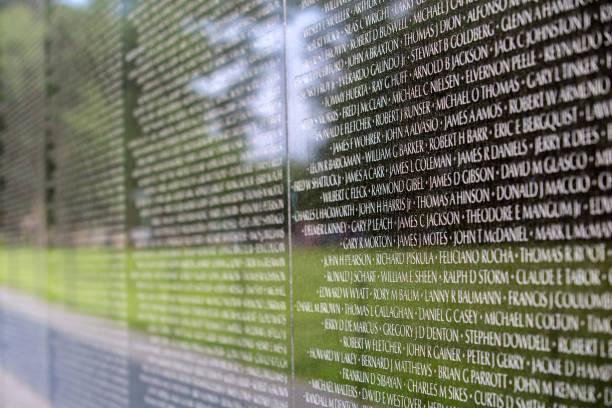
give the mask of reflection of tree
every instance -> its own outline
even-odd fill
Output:
[[[375,63],[383,61],[383,57],[370,59],[367,55],[367,50],[386,41],[403,36],[400,23],[413,10],[395,0],[379,3],[374,7],[364,7],[362,2],[348,2],[325,12],[326,6],[314,2],[303,8],[300,1],[289,1],[287,8],[287,42],[292,45],[287,49],[289,147],[291,170],[290,179],[292,183],[332,174],[344,176],[345,171],[359,170],[370,165],[366,163],[364,153],[372,148],[357,148],[355,144],[343,151],[334,153],[333,144],[376,132],[384,132],[385,128],[398,125],[372,126],[369,130],[337,136],[325,137],[324,133],[340,129],[349,122],[391,109],[393,89],[384,89],[372,86],[374,79],[382,79],[387,75],[398,72],[399,68],[378,73],[370,71]],[[322,188],[292,193],[292,207],[302,210],[329,206],[321,198],[321,191],[354,187],[345,181],[340,186],[326,189]],[[305,246],[326,245],[336,245],[350,235],[371,235],[367,231],[323,236],[319,235],[304,237],[301,232],[304,223],[294,225],[296,244]],[[380,97],[387,93],[389,105],[375,108],[369,111],[344,116],[343,108],[354,108],[374,97]],[[342,162],[343,157],[351,159],[335,170],[323,170],[311,173],[309,164],[320,164],[336,159]],[[334,16],[343,15],[341,11],[350,11],[341,24],[327,24]],[[358,98],[344,93],[357,87],[363,91]],[[345,198],[329,205],[350,205],[350,199]],[[403,51],[397,50],[383,56],[398,58]],[[355,64],[347,62],[358,54],[365,55],[364,59],[354,58]],[[373,33],[386,33],[379,35],[370,42]],[[366,75],[351,75],[359,72],[370,72]],[[382,147],[387,143],[383,140],[377,147]]]
[[[343,87],[337,79],[356,68],[344,67],[333,73],[320,78],[312,73],[324,72],[326,65],[331,66],[362,49],[352,49],[348,46],[346,52],[337,54],[338,45],[350,45],[361,32],[346,33],[344,28],[362,19],[375,9],[362,9],[361,13],[355,12],[356,1],[342,5],[332,11],[326,12],[320,2],[304,8],[299,7],[302,1],[288,1],[287,20],[288,56],[287,60],[288,84],[289,148],[291,169],[290,181],[305,180],[333,173],[344,175],[344,170],[353,170],[357,166],[311,174],[309,170],[310,163],[361,152],[356,149],[334,155],[331,147],[333,142],[353,137],[358,133],[334,138],[317,138],[317,133],[356,118],[342,119],[342,107],[357,100],[330,107],[325,105],[323,98],[344,91],[359,84],[369,83],[370,79]],[[325,256],[349,253],[342,249],[340,243],[351,234],[372,234],[368,232],[305,236],[303,230],[305,225],[337,221],[345,221],[348,225],[353,220],[348,217],[308,221],[293,222],[293,269],[295,298],[297,302],[309,302],[325,304],[325,297],[319,294],[320,288],[328,287],[359,291],[370,290],[377,285],[364,282],[359,283],[328,282],[325,273],[351,273],[369,269],[368,266],[355,267],[351,266],[323,267],[321,262]],[[342,347],[342,337],[331,331],[321,331],[321,318],[316,314],[300,312],[296,306],[295,323],[300,329],[300,336],[296,336],[295,371],[306,378],[324,378],[342,383],[351,383],[342,377],[337,365],[332,364],[324,368],[308,355],[313,348],[349,351]],[[292,212],[354,204],[355,200],[343,200],[325,204],[320,196],[322,191],[352,186],[343,184],[338,187],[292,192]],[[351,8],[350,17],[341,24],[320,30],[317,34],[307,36],[310,27],[315,30],[342,7]],[[363,298],[347,300],[343,301],[363,310],[374,306],[374,301]],[[378,319],[361,314],[353,315],[341,315],[363,325]],[[318,119],[326,118],[337,112],[339,119],[321,124],[317,123]],[[372,333],[359,333],[360,337],[372,342],[380,337]],[[316,61],[315,56],[331,56],[322,62],[309,66],[307,61]],[[391,23],[394,17],[389,16],[376,25]],[[352,382],[360,393],[365,387],[362,383]],[[381,2],[377,7],[390,7],[390,2]],[[361,359],[357,358],[356,367],[362,368]],[[319,46],[318,40],[326,38]]]
[[[57,146],[56,159],[57,163],[55,212],[57,220],[56,230],[58,242],[91,243],[121,245],[123,225],[123,127],[121,79],[121,42],[119,2],[111,0],[95,0],[86,7],[76,8],[58,4],[49,7],[49,55],[50,87],[53,91],[50,100],[53,121],[52,130]]]
[[[11,1],[0,7],[0,47],[2,51],[0,62],[0,79],[2,94],[0,113],[2,121],[0,132],[2,151],[0,155],[0,176],[2,180],[0,195],[0,242],[7,245],[4,262],[6,280],[12,285],[41,294],[44,288],[44,270],[38,247],[45,243],[44,142],[44,60],[42,3],[37,1],[21,2]],[[25,246],[34,247],[34,250],[12,249]]]
[[[140,2],[131,17],[138,34],[138,46],[129,52],[130,76],[141,90],[133,114],[140,126],[140,135],[130,135],[130,153],[134,159],[134,169],[131,173],[137,186],[135,203],[139,213],[138,235],[134,255],[137,265],[132,272],[130,282],[134,288],[134,324],[155,338],[172,338],[185,350],[200,350],[208,354],[241,363],[218,371],[223,372],[249,363],[248,355],[271,356],[288,361],[288,355],[260,352],[248,347],[250,341],[284,346],[286,342],[251,333],[250,328],[288,333],[288,326],[245,319],[254,312],[253,302],[263,305],[257,313],[281,315],[285,312],[270,310],[266,303],[275,297],[250,294],[245,290],[260,285],[270,288],[287,287],[287,282],[257,281],[247,273],[271,271],[287,276],[284,267],[255,268],[246,264],[246,260],[262,260],[266,256],[244,252],[245,244],[265,244],[267,239],[242,241],[239,234],[262,231],[265,227],[243,226],[238,222],[249,215],[232,212],[232,208],[258,203],[269,197],[229,203],[215,200],[233,193],[258,190],[284,184],[284,179],[255,185],[252,180],[266,172],[265,163],[283,173],[282,82],[281,35],[282,25],[280,9],[251,3],[238,12],[238,2],[229,1],[187,10],[184,3],[167,4],[163,18],[157,15],[154,2]],[[216,380],[204,369],[193,377],[204,384],[214,384]],[[162,366],[149,376],[162,379],[173,373]],[[227,242],[215,242],[213,237],[223,235]],[[200,367],[200,362],[189,362],[186,367]],[[202,398],[209,394],[207,387],[202,386]],[[187,203],[194,206],[184,210],[180,206]],[[272,198],[285,199],[282,193]],[[284,253],[269,256],[286,257]]]
[[[125,264],[123,248],[125,238],[124,147],[121,22],[120,0],[95,0],[78,7],[58,2],[49,3],[47,11],[46,63],[48,74],[49,135],[53,147],[52,154],[56,170],[50,178],[55,192],[49,209],[54,221],[50,225],[50,245],[60,247],[62,262],[50,269],[58,283],[50,288],[59,292],[62,301],[89,313],[122,319],[125,314]]]
[[[2,109],[4,128],[2,132],[2,155],[1,170],[3,182],[2,201],[2,232],[6,241],[16,243],[44,243],[44,197],[42,179],[44,173],[42,148],[44,113],[43,29],[41,17],[41,8],[34,1],[30,4],[11,2],[2,8],[0,15],[1,41],[3,50],[1,63],[3,96]]]

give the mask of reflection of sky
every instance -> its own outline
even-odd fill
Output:
[[[398,8],[399,4],[404,0],[395,0],[393,5],[389,8],[391,9],[398,10],[402,10],[393,16],[396,19],[400,19],[409,15],[413,14],[413,9],[406,7],[407,8],[399,7]]]
[[[54,0],[55,3],[64,5],[72,7],[78,7],[76,8],[86,7],[90,4],[91,0]]]
[[[263,30],[255,32],[255,38],[254,45],[255,49],[261,50],[265,50],[273,46],[283,34],[282,29],[280,25],[270,30]]]
[[[191,80],[188,86],[191,90],[207,98],[212,98],[217,97],[226,92],[240,81],[240,77],[244,73],[246,66],[240,61],[233,61],[229,65],[225,65],[220,68]],[[221,26],[206,16],[196,19],[189,17],[184,19],[182,23],[183,31],[186,35],[195,34],[200,34],[202,41],[206,41],[213,47],[225,44],[235,43],[239,40],[241,23],[236,20],[240,20],[240,16],[236,16],[233,24]]]
[[[286,42],[288,109],[289,151],[292,160],[305,161],[314,155],[322,141],[317,141],[315,135],[316,130],[314,126],[306,130],[300,128],[307,119],[311,124],[313,118],[329,113],[330,109],[326,112],[325,108],[313,98],[300,97],[300,93],[306,86],[310,87],[318,85],[316,80],[304,86],[295,83],[297,78],[315,68],[306,68],[305,63],[307,56],[307,43],[320,34],[315,35],[311,38],[305,39],[304,34],[306,27],[321,21],[326,17],[319,7],[311,7],[308,11],[304,10],[297,13],[293,19],[287,21]],[[347,43],[351,40],[341,29],[339,37],[326,46],[332,46],[342,43]],[[412,13],[412,9],[399,7],[403,12],[391,16],[392,19],[399,19]],[[395,9],[396,4],[404,0],[394,0],[394,5],[389,8]],[[329,59],[326,64],[334,63],[335,59]],[[329,77],[318,81],[322,82],[330,79]],[[336,75],[343,75],[342,70]]]
[[[298,13],[286,22],[286,55],[288,134],[289,152],[292,160],[306,161],[315,154],[319,144],[315,137],[316,128],[305,130],[301,128],[303,121],[325,113],[322,105],[312,98],[301,97],[302,86],[296,83],[295,78],[313,68],[306,68],[304,63],[307,56],[307,42],[313,39],[305,39],[303,35],[306,28],[324,18],[324,13],[316,6]],[[201,36],[201,40],[209,43],[214,47],[240,43],[245,30],[249,30],[248,47],[250,56],[260,53],[270,54],[270,50],[282,51],[283,26],[264,25],[259,28],[245,17],[236,15],[230,24],[220,24],[209,17],[189,18],[183,19],[183,31],[188,34]],[[248,79],[243,78],[245,74],[253,65],[246,62],[247,54],[228,62],[212,71],[194,76],[187,85],[190,90],[208,99],[214,99],[222,96],[244,81],[265,81],[279,72],[273,65],[269,71]],[[275,102],[283,97],[274,90],[276,85],[273,80],[270,86],[259,86],[250,96],[248,110],[257,117],[265,118],[283,111],[276,108]],[[250,141],[248,145],[250,149],[262,149],[258,140],[258,130],[254,128],[245,135]],[[218,117],[206,124],[217,132],[224,127]],[[349,40],[343,34],[335,42],[345,42]],[[282,76],[279,80],[282,92],[284,87]],[[307,86],[314,86],[317,82],[312,82]],[[63,0],[67,1],[88,1],[86,0]]]
[[[196,19],[189,17],[183,20],[183,31],[187,34],[198,32],[212,41],[223,43],[234,42],[239,38],[244,22],[241,22],[241,16],[237,15],[232,22],[234,24],[225,24],[221,27],[218,23],[206,16]]]
[[[245,65],[239,61],[236,61],[227,66],[224,66],[219,69],[212,72],[207,75],[194,78],[189,85],[190,89],[199,94],[205,97],[212,98],[216,97],[226,92],[240,81],[241,76],[245,70]]]
[[[280,97],[274,88],[270,87],[261,87],[255,96],[254,101],[251,108],[252,109],[261,116],[265,116],[274,113],[274,102],[278,102]],[[279,83],[281,79],[279,76]]]
[[[254,68],[259,62],[248,63],[247,58],[253,56],[263,57],[260,62],[264,64],[269,60],[268,56],[279,57],[283,46],[279,40],[283,35],[283,28],[282,24],[272,26],[266,25],[260,28],[249,18],[237,15],[232,18],[231,24],[219,24],[206,16],[197,19],[189,18],[183,20],[183,30],[186,34],[199,35],[202,41],[208,42],[212,47],[231,46],[241,43],[245,30],[249,30],[247,53],[211,71],[194,76],[187,85],[188,89],[207,99],[217,99],[224,96],[234,88],[247,82],[266,81],[251,92],[247,92],[244,97],[250,98],[246,109],[253,116],[252,120],[271,118],[282,113],[281,95],[283,83],[277,64],[272,64],[268,70],[246,78],[247,70]],[[246,135],[248,148],[253,153],[257,151],[257,155],[248,155],[254,160],[260,159],[268,153],[272,155],[278,155],[275,149],[266,149],[266,144],[278,146],[278,142],[265,136],[269,131],[249,126]],[[222,118],[214,118],[206,124],[212,133],[207,137],[216,138],[225,126]],[[283,62],[279,59],[279,66]]]
[[[321,106],[299,95],[300,90],[294,79],[303,73],[307,40],[303,36],[304,29],[324,17],[318,7],[301,13],[287,23],[286,31],[287,95],[288,112],[289,152],[293,160],[305,161],[314,154],[317,148],[317,142],[314,137],[314,130],[305,131],[299,128],[303,121],[321,113]],[[242,76],[250,66],[240,59],[232,62],[214,71],[194,78],[188,85],[190,89],[206,98],[214,98],[223,95],[242,80]],[[240,20],[240,16],[236,16],[230,27],[220,27],[207,18],[184,20],[185,31],[200,34],[203,41],[209,41],[216,45],[234,43],[239,40],[240,29],[244,29],[244,22]],[[280,40],[284,34],[282,25],[272,27],[267,26],[260,29],[252,28],[249,47],[253,53],[266,52],[276,46],[280,52]],[[256,90],[248,109],[263,118],[280,112],[273,107],[280,95],[276,96],[271,86],[261,86]],[[256,139],[258,135],[256,131],[246,136],[252,141],[248,145],[255,150],[259,144]],[[274,75],[277,71],[271,69],[271,73],[262,73],[261,79],[266,80],[270,75]],[[338,41],[346,41],[345,37]]]
[[[295,82],[295,78],[305,72],[304,65],[306,45],[306,41],[303,36],[305,28],[315,23],[324,17],[318,9],[309,11],[303,11],[290,21],[287,21],[286,42],[287,80],[288,118],[289,146],[289,152],[292,160],[305,161],[316,152],[316,142],[314,136],[314,130],[305,131],[300,128],[303,121],[314,116],[316,108],[306,98],[302,98],[299,94],[300,89]]]

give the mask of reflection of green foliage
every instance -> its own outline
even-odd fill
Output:
[[[22,291],[40,296],[45,296],[45,282],[44,278],[45,264],[45,252],[42,248],[22,247],[20,248],[0,249],[0,283],[13,287]]]
[[[100,88],[92,81],[86,83],[77,89],[77,99],[79,102],[73,108],[60,112],[62,122],[71,133],[86,135],[93,144],[92,149],[97,150],[102,147],[104,143],[103,139],[105,135],[97,125],[96,121],[87,120],[88,116],[91,115],[91,107],[100,106],[104,106],[105,102],[104,96]]]
[[[123,275],[124,271],[133,270],[134,266],[128,263],[135,253],[113,250],[87,249],[56,249],[43,252],[34,248],[0,249],[0,282],[51,301],[64,304],[74,310],[128,323],[129,327],[136,330],[148,330],[147,324],[139,317],[135,304],[142,294],[155,295],[149,301],[172,304],[176,301],[166,295],[182,296],[192,294],[165,290],[157,284],[170,283],[169,277],[152,277],[135,280]],[[340,351],[354,351],[344,349],[340,340],[347,333],[322,330],[321,322],[325,317],[342,318],[337,315],[328,315],[306,312],[295,312],[295,371],[298,378],[324,378],[343,383],[339,364],[328,364],[309,358],[308,351],[310,347]],[[342,286],[342,283],[331,283],[326,281],[320,260],[334,249],[322,247],[315,249],[297,247],[293,252],[294,278],[294,288],[299,288],[296,300],[316,302],[354,302],[363,306],[378,304],[374,299],[349,300],[322,299],[316,294],[319,286]],[[347,319],[376,321],[380,324],[390,321],[412,325],[462,327],[459,323],[445,323],[415,320],[388,320],[382,317],[353,317]],[[482,313],[488,310],[494,310],[495,306],[440,304],[419,301],[404,304],[414,309],[418,307],[456,307],[462,309],[470,308]],[[414,288],[418,290],[444,288],[449,289],[473,289],[475,285],[464,283],[450,286],[439,283],[422,283],[416,286],[402,285],[405,289]],[[446,268],[442,265],[421,266],[405,265],[386,266],[384,270],[430,269],[440,272]],[[193,270],[193,266],[189,267],[190,258],[179,258],[167,272],[174,273]],[[441,384],[453,384],[453,382],[439,380],[436,375],[425,378],[399,372],[392,372],[403,380],[420,378]],[[42,283],[35,281],[33,271],[47,269],[46,294],[39,290]],[[477,286],[481,290],[522,289],[515,284],[501,286],[491,285]],[[422,360],[435,368],[439,364],[462,368],[466,367],[466,362],[459,363]],[[391,337],[403,343],[422,343],[427,340]],[[504,327],[488,326],[481,322],[479,328],[494,331],[504,331]],[[530,265],[507,264],[503,267],[509,272]],[[185,340],[171,331],[166,336],[177,342]],[[366,370],[381,374],[390,374],[383,369],[366,368]],[[404,355],[386,355],[397,359],[416,360]],[[378,283],[368,285],[372,287],[392,287],[396,285]],[[382,335],[354,334],[358,337],[382,338]],[[153,264],[142,269],[145,273],[156,272]],[[463,384],[470,392],[483,387]],[[138,291],[136,284],[154,284]],[[486,264],[470,266],[475,269],[492,267]],[[405,302],[389,300],[384,304],[401,304]],[[513,331],[526,333],[533,329],[513,329]],[[149,254],[145,251],[138,256],[142,259],[148,258]],[[521,310],[521,307],[506,307],[507,310]],[[369,388],[381,390],[386,388],[366,385]],[[409,395],[405,390],[395,390],[400,394]],[[351,270],[361,270],[361,267],[345,267]],[[464,351],[468,346],[464,344],[458,346]],[[512,370],[498,369],[512,375]],[[605,334],[597,335],[602,340],[607,338]],[[370,352],[371,356],[385,353]],[[526,397],[533,398],[532,394],[522,394]],[[440,398],[423,397],[434,401]],[[154,263],[157,259],[154,255],[150,260]],[[596,290],[603,292],[607,289],[602,287]],[[540,375],[544,380],[552,376]],[[494,350],[488,346],[481,347],[487,350]],[[527,357],[535,352],[524,352]],[[559,287],[565,290],[574,290],[567,287]],[[575,315],[587,313],[574,311]],[[544,264],[540,267],[548,267],[553,265]],[[597,358],[598,365],[604,360]],[[370,268],[382,270],[380,266]],[[553,338],[556,332],[549,332]],[[359,361],[354,368],[360,368]],[[601,383],[594,383],[601,389]],[[16,279],[16,270],[20,278]],[[589,311],[588,313],[606,313]]]
[[[125,319],[121,300],[126,296],[124,259],[125,253],[116,250],[94,249],[42,249],[29,247],[11,248],[1,247],[0,252],[0,284],[37,296],[54,303],[64,304],[83,313],[121,320]]]
[[[59,99],[51,101],[58,111],[58,118],[63,126],[62,135],[75,136],[79,135],[86,136],[88,143],[96,143],[97,139],[104,138],[105,133],[99,129],[92,117],[99,113],[95,108],[103,107],[115,101],[109,100],[106,90],[108,84],[104,82],[105,76],[109,75],[108,66],[118,59],[112,47],[95,45],[102,45],[103,38],[108,37],[108,27],[114,24],[109,16],[88,8],[78,9],[55,4],[51,9],[48,32],[50,44],[49,64],[52,74],[50,81]],[[99,1],[95,3],[109,3]]]
[[[75,7],[54,3],[49,5],[47,29],[48,100],[53,131],[53,141],[56,146],[56,171],[53,182],[55,188],[53,212],[55,221],[50,241],[51,245],[70,245],[87,246],[96,229],[119,231],[122,208],[125,169],[123,149],[124,140],[122,107],[124,97],[121,84],[123,50],[121,42],[121,16],[116,8],[121,3],[116,0],[96,0],[88,3],[86,7]],[[106,242],[112,239],[109,232]]]
[[[124,323],[134,330],[149,331],[153,323],[141,315],[158,314],[160,322],[167,318],[181,317],[181,323],[167,322],[172,330],[164,335],[177,342],[199,342],[180,335],[184,332],[197,331],[204,332],[203,329],[184,326],[185,321],[197,324],[202,321],[216,321],[214,317],[202,316],[200,321],[196,313],[192,316],[180,315],[175,308],[180,306],[189,310],[189,306],[178,301],[179,297],[233,296],[228,294],[201,293],[190,290],[182,291],[168,288],[182,282],[187,287],[199,284],[224,284],[242,286],[247,283],[240,281],[199,280],[195,278],[174,280],[167,277],[153,277],[159,272],[164,276],[167,271],[169,275],[194,272],[192,257],[180,257],[172,261],[172,268],[164,271],[155,268],[154,264],[163,260],[151,252],[143,251],[137,256],[143,261],[152,263],[140,270],[144,277],[136,279],[125,276],[128,270],[134,271],[134,265],[128,264],[136,255],[132,251],[92,248],[62,248],[43,250],[30,247],[12,248],[0,247],[0,284],[37,297],[87,315],[96,316]],[[248,336],[247,325],[267,328],[268,324],[246,321],[231,321],[233,327],[242,327]],[[151,312],[142,307],[142,303],[158,306],[170,306],[168,316],[159,311]],[[270,282],[250,281],[257,286],[286,286],[287,282]],[[247,307],[231,307],[239,313],[254,312]],[[217,344],[227,350],[238,350],[234,345]],[[288,311],[270,311],[269,315],[288,313]],[[252,299],[262,299],[266,296],[246,295]],[[275,343],[283,343],[283,340],[263,339]],[[276,301],[286,301],[285,297],[275,296]],[[277,326],[288,334],[288,326]],[[235,336],[229,333],[226,338]]]
[[[3,105],[7,108],[1,113],[0,123],[3,153],[1,182],[2,200],[2,241],[25,244],[35,242],[41,243],[44,238],[43,193],[44,170],[42,156],[44,116],[43,106],[45,89],[44,76],[44,29],[42,8],[36,6],[34,2],[10,2],[0,7],[0,47],[2,51],[0,63]]]
[[[3,48],[2,59],[1,63],[3,74],[8,80],[3,81],[5,96],[10,104],[11,99],[29,92],[39,92],[44,88],[43,78],[37,74],[44,65],[44,55],[42,47],[45,30],[40,18],[33,9],[21,3],[15,3],[2,8],[0,15],[1,40]],[[33,52],[38,48],[42,52]]]

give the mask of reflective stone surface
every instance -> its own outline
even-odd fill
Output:
[[[610,171],[607,109],[610,86],[605,17],[609,4],[531,2],[395,1],[296,3],[287,20],[300,44],[289,62],[289,105],[294,295],[295,369],[310,386],[294,397],[310,406],[528,406],[607,405],[609,389],[607,332],[609,288],[609,212],[605,209]]]
[[[181,406],[287,407],[290,365],[287,238],[285,178],[285,138],[282,96],[282,42],[273,40],[282,37],[282,10],[280,2],[249,2],[229,1],[221,3],[168,1],[138,4],[128,17],[135,30],[138,41],[127,57],[133,68],[128,72],[138,91],[133,113],[139,131],[131,137],[128,147],[133,164],[130,174],[136,218],[129,231],[133,248],[129,280],[131,291],[130,325],[143,333],[132,340],[132,351],[142,363],[136,370],[134,388],[141,390],[133,399],[135,406],[156,407],[173,401]]]
[[[435,408],[547,408],[612,406],[612,244],[612,109],[611,84],[612,3],[602,0],[335,0],[207,1],[89,0],[13,1],[0,4],[0,284],[0,407],[396,407]]]

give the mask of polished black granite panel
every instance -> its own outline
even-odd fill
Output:
[[[129,177],[134,181],[132,196],[136,217],[129,230],[133,249],[128,279],[131,290],[129,325],[142,334],[132,338],[132,355],[143,363],[138,367],[133,405],[146,407],[175,406],[288,407],[290,361],[288,244],[286,214],[286,174],[282,63],[282,6],[279,1],[265,2],[224,1],[220,2],[167,1],[138,3],[128,17],[136,33],[135,47],[127,53],[132,69],[127,73],[139,92],[132,113],[138,126],[138,133],[130,136],[128,147],[133,164]]]
[[[4,2],[1,6],[0,213],[0,345],[1,407],[274,407],[555,408],[612,406],[612,169],[612,3],[592,0],[257,0],[57,0]]]
[[[125,136],[123,90],[122,2],[115,0],[93,2],[86,8],[73,8],[61,3],[47,5],[46,36],[47,104],[46,150],[47,170],[47,212],[48,246],[52,248],[47,254],[47,297],[64,307],[49,309],[50,392],[52,406],[71,407],[129,407],[129,343],[127,327],[126,252]],[[113,325],[102,325],[100,318],[111,321]],[[63,330],[79,334],[75,336],[67,336]],[[64,309],[75,313],[65,315]],[[55,326],[60,322],[62,330]]]
[[[288,9],[288,36],[298,44],[288,48],[288,99],[292,208],[292,258],[296,375],[309,385],[294,397],[310,406],[387,406],[410,407],[475,406],[502,407],[603,406],[610,403],[609,370],[610,218],[607,208],[610,175],[609,98],[610,85],[608,4],[583,2],[473,1],[360,1],[298,2]]]

